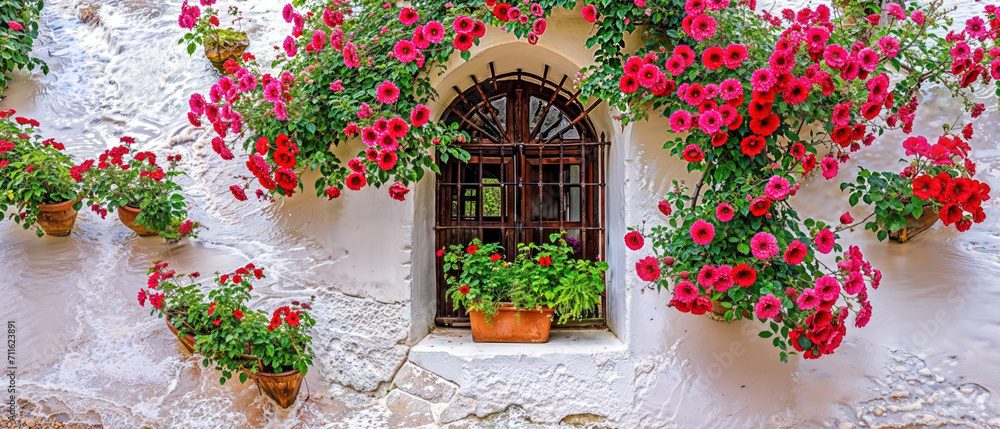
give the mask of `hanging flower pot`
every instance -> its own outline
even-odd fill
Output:
[[[720,322],[725,322],[725,314],[728,309],[722,305],[721,301],[712,301],[712,307],[710,311],[705,314],[711,319]]]
[[[172,311],[168,311],[165,318],[164,318],[168,328],[173,335],[179,339],[182,344],[189,353],[195,353],[195,348],[196,340],[194,336],[190,334],[188,334],[182,337],[179,335],[179,331],[171,321],[171,318],[177,315],[177,313]]]
[[[283,408],[287,408],[294,404],[299,394],[304,377],[299,370],[292,370],[278,374],[267,372],[254,372],[249,374],[252,379],[256,382],[261,391],[273,400]]]
[[[479,311],[470,311],[473,342],[535,343],[543,343],[548,342],[551,325],[555,311],[547,306],[537,310],[516,309],[512,304],[503,304],[497,309],[497,314],[487,320],[486,314]]]
[[[213,34],[207,35],[204,39],[205,56],[213,63],[218,66],[222,64],[227,60],[234,57],[238,59],[243,53],[248,46],[250,42],[245,32],[228,29],[219,29]]]
[[[68,236],[74,226],[78,213],[74,206],[78,202],[73,200],[60,203],[50,204],[38,204],[39,213],[36,222],[39,226],[46,234],[56,236]]]
[[[140,209],[127,206],[122,206],[117,208],[117,211],[119,218],[123,224],[135,232],[140,236],[153,236],[159,234],[155,231],[152,231],[141,225],[135,223],[135,219],[141,211]]]
[[[918,234],[928,229],[936,223],[939,219],[939,211],[935,209],[932,205],[925,205],[921,216],[918,218],[908,215],[904,217],[907,223],[906,226],[889,234],[889,238],[897,241],[900,243],[904,243]]]

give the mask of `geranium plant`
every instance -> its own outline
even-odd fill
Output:
[[[277,308],[270,316],[264,310],[248,308],[254,281],[265,278],[263,270],[251,263],[225,274],[216,273],[210,288],[195,282],[199,273],[179,274],[167,269],[169,263],[156,261],[149,270],[146,288],[141,289],[138,295],[140,305],[145,306],[147,298],[152,306],[150,314],[159,317],[166,315],[178,329],[178,336],[191,335],[196,338],[196,350],[204,356],[203,366],[211,366],[222,373],[219,382],[223,384],[237,374],[241,383],[245,383],[251,372],[281,373],[293,370],[306,374],[314,356],[311,346],[312,339],[308,331],[316,323],[306,311],[312,309],[309,302],[292,301],[291,305]]]
[[[457,308],[483,312],[488,320],[495,315],[502,304],[509,303],[517,308],[526,309],[553,308],[559,316],[559,323],[579,317],[599,306],[604,288],[604,273],[608,267],[607,262],[583,260],[573,257],[576,252],[563,232],[550,235],[550,243],[519,243],[516,261],[505,261],[502,255],[503,249],[498,243],[485,244],[476,238],[467,246],[453,245],[450,252],[440,251],[445,263],[444,268],[449,286],[447,293]]]
[[[865,223],[865,228],[877,232],[878,240],[883,240],[891,233],[906,227],[909,219],[919,219],[927,210],[936,213],[945,226],[954,225],[958,231],[967,231],[976,223],[982,222],[987,217],[981,203],[989,197],[990,188],[988,184],[972,178],[976,172],[974,163],[968,158],[971,147],[967,141],[972,138],[972,124],[967,124],[961,135],[941,136],[933,146],[922,136],[909,137],[903,144],[911,160],[901,173],[875,172],[862,168],[855,183],[842,183],[841,188],[850,192],[849,203],[854,206],[861,202],[872,206],[872,214],[856,224]],[[853,219],[846,213],[841,223],[854,224]]]
[[[0,114],[0,201],[0,213],[5,213],[10,210],[8,218],[28,229],[34,226],[39,214],[38,204],[54,204],[75,200],[74,209],[78,210],[82,204],[78,201],[81,191],[80,185],[71,178],[72,157],[63,152],[65,146],[53,139],[43,139],[35,132],[40,123],[33,119],[15,116],[15,110],[2,110]],[[44,230],[35,227],[38,237],[44,236]]]
[[[2,98],[5,86],[12,78],[8,73],[20,68],[30,70],[38,66],[45,75],[49,70],[47,65],[39,59],[30,56],[34,41],[38,36],[38,25],[37,20],[43,7],[43,0],[0,0],[0,55],[0,98]]]
[[[155,153],[138,149],[133,138],[127,136],[120,139],[121,144],[102,153],[97,160],[89,159],[74,168],[73,178],[82,183],[88,191],[88,201],[92,210],[104,217],[121,206],[141,210],[135,219],[135,223],[157,233],[168,240],[176,240],[185,236],[197,236],[200,224],[188,219],[187,205],[179,184],[175,182],[175,178],[185,173],[177,169],[182,155],[171,155],[166,157],[166,165],[161,165]]]
[[[873,312],[867,294],[878,287],[882,276],[854,245],[845,250],[837,242],[838,232],[854,226],[848,214],[839,228],[813,218],[803,219],[788,201],[800,190],[800,182],[818,169],[827,181],[837,176],[840,165],[888,129],[910,134],[918,105],[916,94],[930,81],[965,99],[972,121],[982,113],[983,105],[968,101],[970,92],[1000,78],[1000,49],[995,42],[1000,25],[994,7],[986,7],[987,16],[970,18],[961,32],[948,32],[942,2],[933,2],[922,10],[908,10],[891,2],[882,10],[868,2],[863,5],[873,14],[851,4],[840,16],[824,5],[799,11],[783,10],[780,16],[754,12],[754,1],[687,0],[682,27],[684,38],[674,46],[661,45],[626,59],[617,74],[618,102],[631,119],[645,114],[628,106],[660,107],[677,137],[663,146],[701,176],[692,189],[679,182],[659,205],[666,225],[633,227],[624,239],[631,250],[652,252],[635,265],[640,278],[672,293],[671,305],[680,311],[701,314],[720,304],[726,320],[755,316],[768,326],[759,336],[773,339],[782,360],[795,351],[810,359],[833,353],[843,340],[851,313],[856,327],[866,326]],[[985,217],[978,202],[989,199],[989,188],[969,178],[976,173],[973,162],[967,160],[972,127],[962,118],[944,131],[965,130],[964,139],[949,134],[932,147],[919,135],[903,142],[914,161],[901,173],[862,171],[852,189],[851,205],[861,200],[876,206],[876,221],[891,229],[899,226],[903,215],[920,214],[926,200],[936,197],[946,223],[957,223],[962,230]]]

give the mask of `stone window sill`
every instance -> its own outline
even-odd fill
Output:
[[[512,343],[475,343],[471,336],[471,330],[452,328],[435,329],[410,350],[410,359],[414,361],[414,354],[420,355],[425,354],[431,355],[442,353],[461,358],[483,358],[498,355],[515,355],[536,356],[550,354],[588,354],[615,353],[625,351],[625,345],[615,334],[606,329],[552,329],[549,342],[536,344]]]
[[[553,329],[548,343],[536,344],[494,343],[474,343],[468,329],[436,328],[410,350],[407,362],[394,382],[395,389],[386,397],[387,405],[407,415],[410,408],[423,410],[424,420],[445,424],[473,415],[482,418],[517,404],[538,421],[557,422],[572,416],[587,416],[595,421],[614,420],[630,409],[634,380],[629,374],[635,373],[625,344],[607,329]]]

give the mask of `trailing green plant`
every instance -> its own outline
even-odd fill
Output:
[[[0,0],[0,44],[0,98],[2,98],[5,85],[13,78],[7,74],[19,68],[31,70],[38,66],[45,75],[49,70],[47,65],[39,59],[30,56],[33,46],[34,40],[38,38],[38,25],[37,21],[44,4],[43,0]]]
[[[156,261],[149,270],[146,288],[141,289],[138,295],[139,304],[143,307],[148,299],[152,307],[150,315],[158,317],[168,316],[178,330],[178,336],[192,335],[195,339],[196,351],[204,356],[202,363],[205,367],[212,366],[221,373],[220,384],[224,384],[236,374],[243,384],[253,372],[281,373],[297,369],[305,376],[314,357],[309,330],[316,322],[306,311],[312,308],[309,302],[292,301],[291,305],[277,308],[270,317],[263,310],[248,308],[253,281],[265,278],[262,269],[250,263],[227,274],[215,273],[210,290],[194,280],[200,277],[198,273],[179,274],[167,269],[169,263]]]
[[[10,212],[7,219],[19,223],[25,230],[35,226],[40,211],[38,204],[54,204],[77,200],[73,209],[77,210],[82,206],[78,200],[82,187],[70,177],[73,167],[72,156],[63,152],[65,146],[53,139],[44,139],[36,133],[36,128],[40,125],[38,121],[22,117],[15,117],[15,110],[0,111],[0,213]],[[36,234],[40,237],[44,235],[44,231],[36,226]]]
[[[133,138],[127,136],[120,139],[122,144],[102,153],[97,160],[89,159],[77,166],[74,178],[83,183],[88,192],[88,202],[93,210],[103,217],[120,207],[128,207],[141,210],[135,219],[135,223],[157,233],[170,242],[186,236],[196,237],[201,224],[188,219],[187,203],[175,178],[184,174],[178,167],[182,155],[169,155],[165,166],[159,164],[153,152],[138,150]]]
[[[449,286],[447,295],[453,302],[455,307],[485,313],[488,321],[495,315],[502,304],[509,303],[520,309],[538,309],[544,307],[553,308],[559,316],[559,324],[579,317],[600,305],[604,286],[604,273],[608,268],[608,263],[601,261],[592,261],[573,258],[576,252],[563,232],[549,235],[550,243],[519,243],[515,261],[505,261],[502,255],[503,249],[498,243],[485,244],[475,238],[468,246],[452,245],[450,252],[438,251],[444,259],[445,278]]]

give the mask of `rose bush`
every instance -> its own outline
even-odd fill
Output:
[[[659,207],[667,225],[635,228],[624,238],[629,248],[653,253],[635,264],[639,277],[673,293],[671,305],[681,311],[701,314],[711,310],[713,301],[724,306],[726,321],[756,316],[769,327],[759,335],[773,340],[782,360],[795,351],[810,359],[835,352],[844,337],[851,313],[856,327],[866,326],[873,312],[867,294],[880,285],[881,275],[854,245],[845,250],[837,243],[838,233],[859,224],[845,214],[839,227],[811,218],[802,219],[788,200],[800,190],[800,182],[814,173],[834,180],[842,163],[890,129],[910,134],[918,105],[917,93],[930,82],[964,99],[970,115],[946,126],[936,145],[930,145],[925,136],[915,136],[903,142],[911,161],[901,173],[861,171],[857,181],[841,186],[852,191],[848,202],[874,204],[876,219],[865,224],[883,239],[895,228],[905,225],[904,215],[920,215],[926,203],[941,208],[941,219],[964,230],[986,218],[980,203],[990,198],[988,186],[973,179],[976,165],[968,159],[973,122],[985,109],[971,98],[975,88],[992,87],[1000,76],[1000,49],[996,42],[1000,24],[995,7],[986,6],[986,17],[970,18],[961,32],[947,31],[948,18],[940,0],[920,10],[908,10],[890,2],[883,11],[868,3],[865,10],[852,5],[839,14],[825,6],[797,11],[783,10],[780,16],[754,12],[754,1],[687,0],[682,25],[686,42],[649,49],[625,60],[617,82],[621,107],[633,119],[643,115],[634,106],[660,107],[677,138],[665,143],[664,149],[686,161],[689,170],[702,176],[692,190],[677,182]]]
[[[572,0],[546,1],[518,6],[496,1],[416,2],[404,7],[378,1],[347,2],[343,1],[309,2],[297,0],[283,7],[282,18],[290,26],[290,33],[268,63],[249,52],[225,65],[226,74],[205,94],[191,95],[189,119],[194,126],[211,126],[217,134],[212,147],[224,159],[235,159],[231,147],[239,144],[247,151],[246,164],[256,180],[231,187],[235,197],[241,200],[254,182],[267,191],[288,196],[300,189],[302,172],[317,169],[322,177],[314,183],[318,195],[336,199],[345,187],[356,191],[368,185],[387,186],[391,198],[404,200],[409,183],[421,179],[427,170],[439,172],[435,160],[468,159],[468,154],[453,144],[467,138],[452,125],[435,122],[426,104],[436,96],[428,77],[456,54],[468,60],[471,49],[485,34],[490,23],[534,43],[546,32],[548,14],[553,7],[573,6]],[[193,28],[185,40],[199,42],[206,27],[216,12],[185,5],[179,20],[184,28]],[[677,12],[648,12],[637,3],[620,3],[619,16],[636,15],[652,19],[671,16],[679,23]],[[359,138],[365,147],[350,158],[342,159],[335,154],[336,147]],[[588,43],[602,45],[609,60],[620,47],[620,36],[610,40],[596,34]],[[602,30],[631,31],[636,25],[606,23]]]

